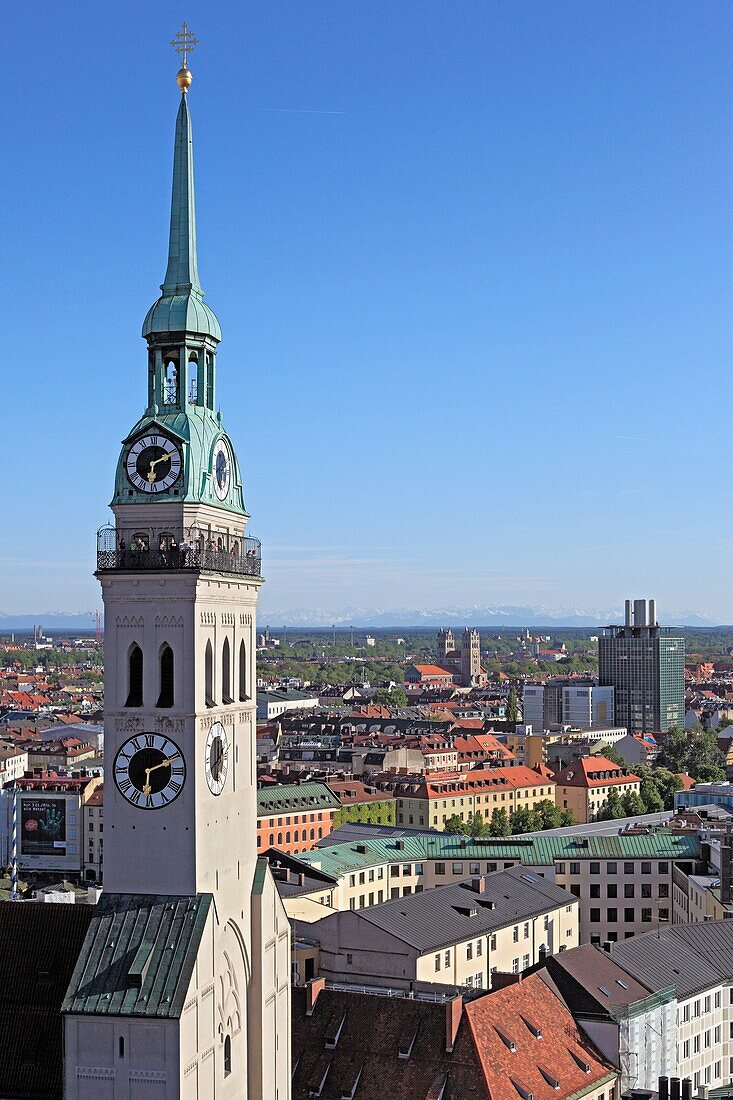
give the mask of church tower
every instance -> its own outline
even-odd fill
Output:
[[[287,1100],[290,1094],[289,926],[266,862],[256,857],[255,614],[261,578],[260,542],[248,535],[240,465],[216,404],[217,349],[222,335],[217,317],[205,302],[198,271],[191,123],[187,98],[192,79],[185,60],[193,42],[185,24],[177,39],[183,55],[175,143],[167,269],[160,294],[145,318],[142,334],[147,343],[145,412],[122,442],[111,505],[116,522],[98,533],[97,566],[105,607],[105,676],[104,891],[65,1003],[66,1096],[93,1100],[145,1096],[269,1100]]]

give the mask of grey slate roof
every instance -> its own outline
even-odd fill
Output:
[[[635,936],[611,946],[613,960],[643,983],[656,991],[672,985],[676,988],[678,999],[685,999],[703,990],[733,979],[733,919],[676,925],[664,929]]]
[[[577,904],[578,899],[567,891],[520,866],[484,877],[484,893],[476,892],[469,881],[452,884],[393,900],[359,911],[360,918],[385,931],[422,952],[434,950],[526,920],[564,904]]]
[[[102,893],[62,1005],[63,1013],[173,1017],[180,1016],[203,932],[212,902],[211,893],[187,896],[124,895]]]

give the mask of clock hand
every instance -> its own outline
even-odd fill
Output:
[[[170,461],[170,454],[165,453],[157,459],[151,461],[147,477],[150,484],[155,480],[155,466],[159,463],[167,460]]]

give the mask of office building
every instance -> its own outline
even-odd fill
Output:
[[[626,600],[625,623],[620,626],[608,626],[599,635],[599,681],[601,685],[614,687],[615,697],[615,720],[631,734],[658,731],[666,732],[671,726],[684,726],[684,639],[678,631],[662,627],[657,623],[655,600],[636,600]]]

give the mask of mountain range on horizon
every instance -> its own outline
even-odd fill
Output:
[[[261,609],[259,621],[262,628],[269,624],[274,630],[283,627],[307,629],[353,626],[358,629],[430,629],[442,626],[448,627],[523,628],[600,627],[623,621],[623,610],[572,610],[510,605],[506,606],[475,605],[464,607],[449,607],[434,609],[385,609],[350,607],[334,610],[315,608],[291,609]],[[94,627],[89,614],[82,612],[47,612],[32,614],[7,614],[0,611],[0,632],[28,631],[38,624],[52,637],[54,631],[65,630],[89,632]],[[663,617],[662,626],[708,627],[723,626],[712,618],[693,611]]]

